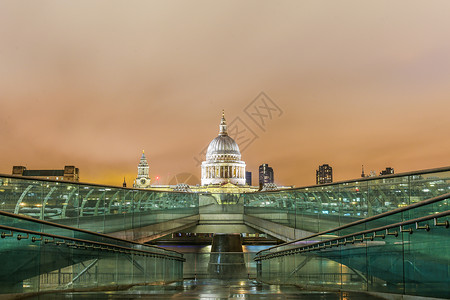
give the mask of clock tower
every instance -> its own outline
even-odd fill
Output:
[[[145,155],[143,150],[143,152],[138,165],[138,175],[135,181],[135,187],[138,188],[148,188],[150,185],[149,171],[149,167],[146,156]]]

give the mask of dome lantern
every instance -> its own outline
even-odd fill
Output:
[[[221,122],[219,128],[220,126],[219,135],[221,136],[228,135],[227,132],[227,127],[226,120],[224,116],[224,109],[222,112],[222,117]]]

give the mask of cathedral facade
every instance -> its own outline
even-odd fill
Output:
[[[223,113],[219,128],[219,135],[211,141],[208,147],[206,155],[206,160],[202,162],[201,171],[201,186],[216,185],[222,185],[228,183],[235,185],[242,186],[246,184],[245,173],[246,165],[244,161],[241,161],[241,156],[239,148],[236,142],[228,134],[226,121]]]

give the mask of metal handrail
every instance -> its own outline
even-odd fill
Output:
[[[264,249],[257,252],[257,256],[261,252],[273,249],[291,244],[308,239],[318,236],[323,235],[344,229],[357,225],[358,225],[388,216],[398,213],[406,211],[419,207],[430,204],[450,198],[450,192],[442,195],[425,200],[403,207],[387,212],[363,219],[346,224],[329,230],[324,231],[302,238],[291,241]]]
[[[142,245],[153,248],[181,254],[180,252],[174,250],[168,249],[164,249],[156,246],[143,244],[138,242],[125,240],[120,238],[114,237],[108,235],[73,227],[61,224],[51,222],[43,220],[37,219],[24,215],[20,215],[7,212],[0,210],[0,215],[2,215],[13,218],[20,219],[37,223],[56,227],[79,232],[89,234],[122,242],[124,242],[142,246]]]
[[[0,174],[0,178],[4,177],[4,178],[24,180],[29,181],[52,182],[57,183],[61,183],[75,185],[87,186],[107,188],[111,188],[125,190],[131,190],[151,192],[165,193],[180,194],[184,195],[187,194],[194,194],[196,193],[191,193],[171,191],[166,191],[154,190],[150,188],[149,189],[135,188],[129,188],[120,186],[106,185],[93,183],[89,183],[72,181],[63,180],[45,179],[40,178],[31,176],[25,176],[5,174]]]
[[[32,235],[51,238],[54,240],[47,242],[44,238],[44,243],[55,243],[56,245],[65,244],[68,246],[73,246],[83,248],[85,244],[91,244],[86,248],[90,248],[104,250],[117,252],[120,251],[127,251],[141,253],[158,257],[163,258],[167,258],[182,261],[186,260],[182,257],[166,254],[144,250],[132,248],[111,244],[76,238],[69,237],[36,231],[8,226],[0,225],[0,229],[7,230],[13,234],[13,232],[17,232],[26,233],[28,237],[28,235]],[[74,242],[83,243],[83,245],[79,244],[67,244],[66,241],[70,241]],[[38,241],[42,241],[42,239],[36,239],[32,242]],[[61,240],[63,242],[55,240],[57,239]],[[11,237],[14,235],[6,235]],[[182,255],[184,254],[178,253]]]
[[[255,260],[261,260],[266,258],[275,257],[298,253],[300,251],[309,248],[309,250],[319,250],[324,248],[345,245],[348,243],[361,242],[365,240],[369,240],[373,241],[374,238],[380,238],[385,239],[388,234],[397,237],[399,232],[407,232],[412,235],[413,231],[412,228],[402,231],[404,226],[416,224],[416,229],[424,229],[428,232],[427,228],[420,228],[417,223],[434,219],[434,226],[444,226],[449,229],[449,223],[447,220],[443,223],[438,223],[436,219],[450,215],[450,210],[447,211],[409,220],[362,231],[355,233],[353,233],[338,237],[329,239],[325,241],[321,241],[284,250],[259,256],[260,250],[256,255]],[[379,231],[385,231],[385,235],[375,235]],[[391,232],[388,231],[393,228],[399,228],[399,231]],[[368,233],[374,233],[370,238],[365,238]],[[362,236],[362,239],[355,239],[356,236]],[[349,241],[346,240],[351,237],[353,237],[353,239]],[[344,242],[340,244],[339,240],[343,240]],[[335,244],[332,242],[339,241]],[[323,245],[326,247],[319,247]]]
[[[450,166],[445,167],[429,169],[414,171],[400,173],[394,174],[383,175],[372,177],[367,177],[348,180],[334,182],[332,183],[319,184],[292,188],[281,189],[273,191],[255,192],[254,193],[262,194],[266,194],[275,193],[282,191],[297,191],[302,189],[320,187],[324,187],[331,186],[348,183],[361,182],[392,178],[409,176],[426,174],[442,172],[450,171]]]

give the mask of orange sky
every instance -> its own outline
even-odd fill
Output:
[[[129,185],[136,174],[140,154],[144,148],[149,159],[151,177],[160,176],[160,184],[166,183],[177,174],[190,173],[200,178],[200,170],[194,159],[217,134],[221,111],[225,109],[228,122],[238,119],[257,136],[241,154],[255,181],[258,164],[269,163],[274,169],[277,184],[302,186],[314,183],[315,171],[320,163],[333,165],[335,180],[357,178],[364,163],[367,172],[391,166],[396,172],[450,166],[450,1],[127,1],[0,1],[0,172],[10,174],[13,165],[24,165],[31,169],[62,169],[65,164],[80,167],[81,181],[120,185],[125,175]],[[261,99],[253,100],[263,91],[279,108],[260,128],[248,114]]]

